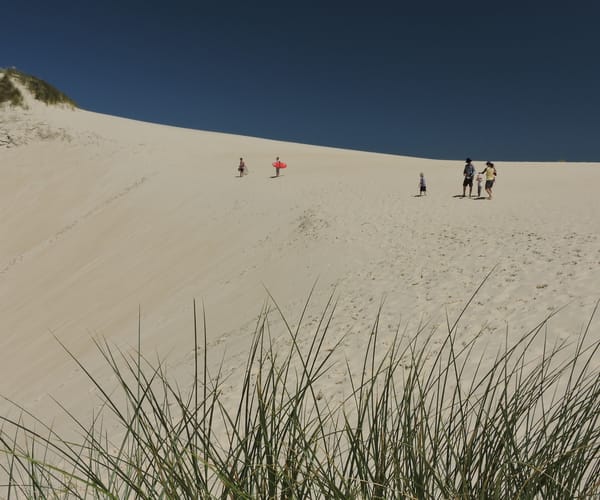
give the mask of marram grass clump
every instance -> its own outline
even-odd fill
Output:
[[[101,386],[75,357],[71,356],[103,396],[104,408],[119,422],[122,431],[118,442],[112,442],[98,415],[90,426],[74,420],[82,435],[80,442],[67,441],[29,413],[16,420],[1,418],[2,473],[6,478],[2,498],[212,498],[233,499],[276,498],[287,499],[324,498],[471,498],[492,499],[525,498],[597,498],[600,494],[600,377],[592,362],[600,346],[597,340],[590,343],[591,320],[575,346],[548,344],[545,322],[499,353],[493,365],[476,364],[476,375],[464,375],[477,339],[460,348],[455,341],[456,326],[449,323],[443,344],[435,346],[423,327],[410,337],[398,333],[392,346],[381,353],[378,344],[378,317],[364,338],[368,340],[360,374],[347,373],[350,394],[342,404],[334,405],[314,389],[332,366],[332,350],[323,348],[331,329],[335,306],[330,300],[308,343],[301,342],[303,310],[298,328],[291,328],[275,304],[276,314],[280,315],[291,346],[287,352],[275,352],[270,320],[272,311],[265,307],[256,327],[235,406],[224,404],[222,375],[207,372],[206,322],[201,346],[194,311],[194,384],[185,393],[167,376],[162,362],[151,363],[140,354],[126,354],[98,340],[97,347],[119,382],[121,395]],[[528,359],[528,349],[535,340],[546,347],[539,359]],[[23,424],[33,417],[36,427]]]
[[[63,104],[68,106],[77,107],[76,103],[64,93],[45,81],[12,68],[4,69],[0,68],[0,73],[3,73],[0,83],[0,104],[4,103],[8,103],[14,106],[23,106],[24,100],[22,93],[14,83],[17,82],[23,85],[31,94],[35,99],[49,105]]]
[[[0,105],[7,103],[13,106],[22,106],[23,102],[23,97],[19,89],[15,86],[10,78],[5,72],[0,80]]]

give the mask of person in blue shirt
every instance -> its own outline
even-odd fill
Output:
[[[463,199],[465,196],[467,185],[469,188],[469,197],[473,196],[472,195],[473,179],[476,172],[474,167],[471,162],[472,160],[468,158],[465,160],[466,164],[463,171],[464,180],[463,181],[463,191],[462,195]]]

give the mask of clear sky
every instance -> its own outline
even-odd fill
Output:
[[[70,96],[84,109],[152,122],[305,143],[424,157],[462,160],[467,156],[481,160],[600,161],[600,2],[510,1],[336,1],[171,0],[31,1],[4,1],[0,13],[0,67],[12,67],[44,79]]]

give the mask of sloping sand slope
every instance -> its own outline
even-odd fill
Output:
[[[28,111],[0,110],[0,138],[12,137],[0,150],[0,310],[1,394],[48,418],[61,414],[52,396],[80,415],[90,415],[98,396],[54,338],[58,337],[103,382],[113,382],[91,339],[102,336],[127,351],[137,345],[138,309],[141,313],[142,350],[166,356],[184,386],[193,372],[193,298],[206,307],[212,369],[222,362],[229,386],[235,388],[250,336],[269,289],[293,325],[315,281],[319,280],[306,323],[313,326],[333,289],[338,300],[331,343],[347,335],[335,357],[339,360],[321,389],[327,396],[338,397],[346,390],[343,359],[358,363],[378,308],[384,299],[380,335],[385,346],[399,328],[411,335],[424,320],[443,334],[447,316],[454,320],[487,273],[494,270],[463,318],[458,337],[465,341],[482,332],[475,356],[491,360],[506,339],[514,339],[563,306],[549,324],[548,335],[557,340],[575,340],[587,322],[600,292],[600,164],[495,163],[499,173],[493,201],[460,198],[463,163],[373,154],[158,126],[82,111],[33,106]],[[275,155],[289,165],[280,178],[272,179]],[[424,171],[428,184],[428,196],[418,198],[418,173]],[[251,174],[238,179],[236,166],[243,155]],[[8,403],[0,402],[0,412],[14,412]],[[480,171],[487,157],[473,162]],[[284,336],[275,340],[283,345],[290,341]]]

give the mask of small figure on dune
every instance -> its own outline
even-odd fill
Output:
[[[241,177],[248,174],[248,171],[244,161],[243,158],[240,158],[240,162],[238,167],[239,177]]]
[[[419,175],[419,196],[426,195],[426,190],[427,192],[426,186],[426,182],[423,171]]]
[[[274,168],[275,166],[276,172],[275,177],[279,177],[280,173],[280,169],[285,168],[287,167],[286,163],[282,162],[281,162],[279,157],[276,157],[276,161],[272,164]]]
[[[485,185],[485,190],[488,194],[488,200],[492,200],[492,189],[496,178],[497,172],[493,163],[489,161],[486,162],[486,168],[480,173],[485,175],[486,180]]]
[[[475,174],[475,169],[471,162],[470,158],[465,159],[466,164],[463,171],[464,180],[463,181],[463,190],[462,197],[465,198],[466,188],[468,185],[469,189],[469,197],[472,197],[473,178]]]
[[[482,183],[483,178],[481,173],[477,173],[476,177],[477,187],[477,197],[479,198],[481,197]]]

